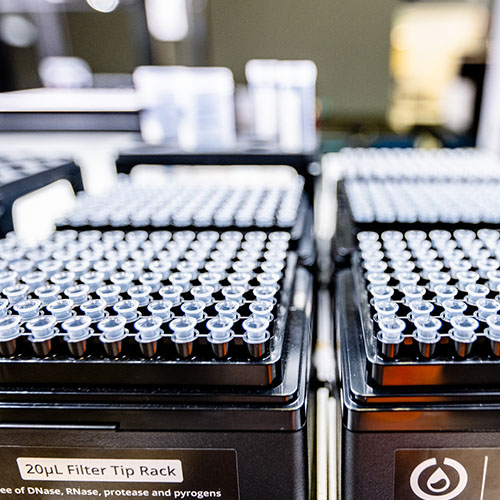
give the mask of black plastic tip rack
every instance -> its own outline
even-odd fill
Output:
[[[417,229],[402,233],[398,231],[362,232],[358,234],[358,251],[355,257],[353,269],[357,291],[355,299],[359,307],[362,330],[361,335],[365,348],[368,373],[377,384],[390,386],[500,385],[500,262],[499,230],[481,229],[476,232],[462,229],[452,232],[437,229],[426,233]]]
[[[437,226],[451,230],[458,224],[462,227],[476,230],[484,227],[496,228],[500,222],[500,207],[497,194],[500,187],[500,163],[494,155],[472,149],[417,150],[413,149],[361,149],[343,149],[336,157],[337,166],[341,170],[337,190],[338,207],[337,218],[337,236],[335,244],[336,259],[339,263],[355,249],[354,234],[359,231],[381,231],[392,229],[403,231],[418,229],[429,231]]]
[[[161,229],[173,230],[188,229],[199,231],[203,229],[248,231],[259,230],[268,232],[285,230],[291,233],[292,240],[297,240],[303,235],[308,214],[308,202],[303,195],[304,179],[300,177],[280,185],[274,185],[272,177],[265,182],[242,185],[234,182],[228,183],[223,172],[216,172],[213,176],[200,178],[195,174],[189,176],[174,174],[168,174],[155,185],[142,185],[133,181],[127,176],[122,176],[111,190],[101,195],[91,195],[81,193],[73,210],[58,222],[58,228],[83,230],[90,229],[109,230],[118,228],[127,230],[142,229],[150,231]]]
[[[16,155],[1,155],[0,160],[0,205],[2,212],[0,219],[0,237],[13,230],[12,208],[14,201],[23,196],[61,179],[69,180],[75,193],[84,190],[80,168],[69,159],[31,157]]]
[[[148,234],[144,231],[126,232],[72,231],[59,231],[37,246],[26,247],[12,235],[0,242],[0,287],[3,298],[0,303],[0,380],[2,384],[158,385],[267,386],[281,377],[283,344],[286,340],[285,328],[297,257],[288,248],[289,234],[284,232],[223,232],[159,231]]]
[[[309,167],[318,160],[317,151],[312,151],[289,153],[281,151],[277,144],[270,144],[241,139],[233,150],[220,151],[188,152],[164,145],[157,146],[142,144],[120,151],[116,164],[118,173],[129,174],[135,166],[144,164],[170,166],[184,165],[188,166],[197,165],[226,166],[238,165],[263,166],[283,165],[293,167],[305,180],[305,190],[312,203],[314,190],[314,175],[319,174],[319,169],[315,167],[314,172]]]

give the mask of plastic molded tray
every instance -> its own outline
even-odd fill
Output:
[[[12,236],[0,242],[0,264],[4,269],[0,274],[4,311],[0,321],[25,313],[12,339],[1,338],[0,381],[4,384],[76,384],[258,386],[270,385],[281,377],[283,344],[286,340],[286,322],[294,281],[297,255],[287,250],[289,234],[282,232],[201,232],[181,231],[172,233],[160,231],[149,234],[144,232],[59,231],[37,247],[25,247]],[[193,304],[193,287],[208,284],[214,288],[197,321],[196,336],[188,346],[173,339],[172,320],[189,315],[186,304]],[[207,321],[221,313],[215,306],[225,300],[228,291],[242,295],[231,328],[234,335],[222,349],[208,337]],[[250,305],[257,302],[258,288],[271,306],[267,339],[259,344],[248,343],[243,321],[258,314],[250,312]],[[149,318],[157,314],[148,307],[160,300],[169,300],[159,339],[145,349],[136,329],[136,321],[141,317]],[[99,320],[126,314],[114,309],[116,300],[130,303],[132,299],[141,302],[125,323],[125,336],[111,343],[99,327]],[[100,305],[101,319],[92,316],[89,335],[84,342],[74,342],[61,327],[66,317],[90,315],[82,303]],[[56,315],[55,331],[47,338],[34,338],[29,327],[29,308],[34,308],[34,319]],[[182,291],[177,290],[177,299],[168,296],[174,286],[182,286]]]
[[[435,230],[427,234],[420,231],[410,231],[405,234],[395,231],[387,231],[381,234],[363,232],[358,235],[362,249],[355,254],[353,269],[357,291],[355,299],[359,305],[363,340],[368,371],[375,383],[390,386],[500,385],[500,359],[497,342],[492,334],[486,316],[497,317],[500,306],[497,280],[499,276],[497,254],[499,231],[484,229],[475,233],[469,230],[457,230],[453,235],[443,230]],[[375,305],[377,301],[394,304],[398,307],[392,317],[403,321],[404,328],[399,339],[389,343],[382,336],[381,319]],[[447,299],[464,304],[465,310],[457,315],[471,320],[475,327],[468,339],[458,338],[450,316],[458,312],[462,306],[454,310],[451,303],[444,301],[443,288],[438,288],[439,284],[451,287],[447,290],[454,298]],[[438,319],[441,323],[434,339],[425,342],[417,335],[416,316],[426,310],[423,316]],[[413,291],[422,298],[414,300]]]

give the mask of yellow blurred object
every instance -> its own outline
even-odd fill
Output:
[[[390,69],[394,84],[388,115],[389,122],[395,130],[403,132],[416,125],[438,125],[442,123],[442,107],[443,95],[452,84],[458,74],[462,57],[484,54],[490,13],[488,8],[482,5],[459,2],[435,3],[424,3],[400,6],[395,12],[391,37]]]

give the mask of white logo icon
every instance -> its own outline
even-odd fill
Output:
[[[448,491],[451,485],[450,479],[443,469],[439,467],[431,474],[427,480],[426,485],[427,489],[431,492],[430,494],[423,491],[419,484],[419,480],[423,472],[428,468],[437,466],[437,459],[433,458],[424,461],[417,466],[411,474],[410,483],[411,488],[417,497],[423,500],[450,500],[455,498],[463,492],[468,482],[468,476],[464,467],[457,461],[450,458],[445,458],[442,464],[453,468],[458,473],[459,479],[457,486],[452,491]]]

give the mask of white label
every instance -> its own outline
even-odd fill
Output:
[[[183,483],[183,477],[182,464],[180,460],[157,460],[103,459],[53,458],[19,457],[17,463],[20,475],[25,480],[50,481],[76,481],[99,482],[131,482],[154,483]]]

